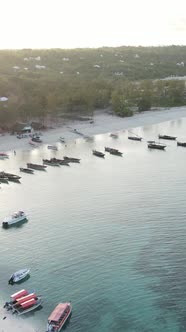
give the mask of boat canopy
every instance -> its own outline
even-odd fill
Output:
[[[20,298],[16,299],[16,301],[20,304],[29,300],[33,298],[36,298],[38,296],[34,293],[30,293],[32,294],[28,294],[27,296],[24,296]]]
[[[58,322],[58,321],[66,309],[68,308],[69,304],[70,303],[60,303],[60,305],[59,303],[53,311],[48,318],[48,321],[51,321]]]
[[[37,300],[33,298],[25,302],[21,303],[21,307],[23,308],[27,308],[37,303]]]
[[[15,300],[21,297],[28,295],[29,293],[27,290],[23,289],[21,290],[20,291],[15,293],[11,295],[11,299],[14,300]]]

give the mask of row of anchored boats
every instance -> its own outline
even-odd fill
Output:
[[[28,290],[22,289],[21,290],[15,293],[10,296],[10,301],[5,302],[4,306],[7,310],[12,312],[12,314],[16,314],[19,316],[30,312],[42,306],[42,296],[37,294],[36,292],[29,292]],[[72,306],[70,302],[65,302],[67,303],[59,303],[51,313],[48,318],[47,323],[47,332],[59,332],[69,317],[72,311]]]

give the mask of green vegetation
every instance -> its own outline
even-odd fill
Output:
[[[26,49],[22,50],[0,50],[0,70],[1,74],[0,89],[0,97],[4,96],[8,97],[8,102],[0,102],[0,123],[9,123],[18,120],[27,120],[35,118],[43,119],[49,114],[55,115],[64,114],[92,114],[94,109],[102,109],[111,105],[114,112],[121,116],[131,116],[134,109],[145,111],[153,107],[163,107],[180,106],[185,104],[186,93],[184,80],[166,80],[170,76],[186,76],[186,46],[170,46],[168,47],[126,47],[110,48],[65,50],[61,49],[41,50]]]

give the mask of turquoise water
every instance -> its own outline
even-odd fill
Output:
[[[1,254],[0,265],[0,281],[2,293],[5,300],[14,292],[23,288],[34,290],[43,296],[43,308],[23,318],[37,327],[37,331],[45,331],[47,318],[58,302],[72,301],[73,312],[65,331],[78,332],[118,332],[122,331],[137,332],[180,332],[186,330],[186,287],[185,274],[186,252],[186,207],[185,203],[186,185],[185,167],[186,163],[186,149],[176,146],[176,142],[166,141],[168,145],[166,151],[148,150],[145,142],[128,141],[128,131],[119,133],[119,139],[110,138],[109,134],[98,135],[91,141],[80,139],[70,143],[65,147],[59,144],[59,152],[48,151],[46,146],[30,151],[17,151],[16,157],[10,152],[10,160],[0,162],[0,169],[19,173],[19,167],[24,167],[27,162],[39,162],[45,157],[57,156],[59,158],[65,155],[81,158],[81,164],[73,164],[69,167],[62,166],[58,168],[47,167],[47,172],[36,171],[34,175],[22,174],[21,184],[12,183],[8,185],[2,183],[0,193],[0,213],[1,219],[16,210],[23,209],[29,216],[29,221],[21,226],[8,229],[0,229],[0,250]],[[142,128],[137,128],[133,131],[147,139],[155,139],[159,133],[171,134],[179,137],[180,141],[186,141],[186,119],[180,119]],[[12,272],[25,267],[31,267],[31,277],[20,285],[11,286],[7,284],[8,277]],[[104,150],[104,146],[116,147],[123,151],[123,158],[106,154],[105,159],[98,158],[92,155],[91,149]]]

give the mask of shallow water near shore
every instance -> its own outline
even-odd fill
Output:
[[[22,318],[33,326],[37,332],[46,331],[47,317],[59,302],[72,301],[73,310],[72,315],[66,326],[66,331],[75,332],[124,332],[180,332],[186,330],[185,307],[186,283],[185,279],[186,243],[186,207],[185,203],[186,185],[185,167],[186,163],[186,148],[178,147],[175,141],[162,141],[167,143],[166,151],[148,150],[146,140],[156,140],[159,133],[177,136],[179,141],[186,141],[186,119],[182,118],[158,124],[139,127],[129,131],[120,131],[118,139],[113,139],[108,134],[96,135],[93,140],[78,139],[69,143],[66,147],[58,142],[59,151],[49,151],[46,146],[28,151],[18,151],[15,156],[12,151],[8,160],[0,161],[0,169],[22,175],[21,183],[0,184],[0,214],[2,218],[17,210],[23,210],[29,215],[29,221],[19,227],[13,227],[7,230],[0,228],[0,248],[1,252],[0,267],[0,283],[4,300],[8,299],[9,295],[22,288],[35,291],[43,297],[43,308]],[[52,168],[48,166],[46,172],[35,171],[34,175],[19,173],[19,167],[24,167],[27,162],[40,163],[43,158],[57,157],[61,158],[65,155],[80,158],[82,163]],[[31,277],[20,285],[8,285],[9,274],[23,267],[31,268]],[[92,155],[92,148],[103,152],[106,145],[116,148],[123,152],[123,158],[106,153],[104,159]],[[132,132],[143,137],[143,142],[129,141],[127,137]]]

